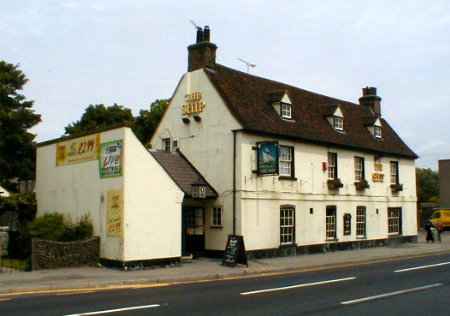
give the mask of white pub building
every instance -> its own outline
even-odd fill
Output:
[[[358,104],[337,99],[232,69],[216,63],[216,45],[210,42],[210,28],[198,29],[196,43],[188,47],[188,69],[177,85],[168,107],[149,145],[141,144],[129,127],[117,127],[80,136],[56,139],[39,144],[37,152],[37,183],[38,215],[48,212],[61,212],[74,220],[88,213],[94,224],[95,234],[101,237],[101,256],[105,262],[128,264],[166,260],[179,260],[182,255],[222,255],[229,234],[243,235],[247,254],[255,257],[297,254],[331,250],[382,245],[395,241],[416,241],[417,235],[415,160],[417,156],[402,140],[383,117],[381,111],[381,99],[373,87],[364,88]]]

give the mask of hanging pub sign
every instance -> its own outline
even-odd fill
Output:
[[[98,159],[98,156],[100,144],[100,134],[95,134],[68,140],[56,144],[56,166],[61,166],[79,163]]]
[[[222,263],[224,265],[233,267],[239,264],[244,264],[248,266],[243,236],[237,235],[228,235],[228,239],[224,253],[224,257]]]
[[[203,112],[204,109],[206,105],[207,104],[203,101],[201,92],[192,92],[194,93],[186,94],[185,97],[185,103],[182,107],[182,111],[183,115],[189,116]]]
[[[266,174],[278,174],[278,170],[279,166],[278,162],[279,150],[278,143],[271,141],[269,142],[261,142],[257,143],[257,173],[261,175]]]
[[[99,165],[100,178],[117,177],[122,176],[122,164],[123,140],[116,140],[101,144],[100,154]]]
[[[372,175],[372,181],[375,182],[383,182],[384,180],[383,165],[379,159],[375,159],[374,164],[374,172]]]

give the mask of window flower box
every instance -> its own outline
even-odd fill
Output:
[[[355,186],[357,191],[364,191],[366,189],[370,188],[369,183],[368,184],[367,180],[362,180],[358,182],[355,182]]]
[[[338,178],[336,179],[331,179],[327,181],[327,185],[329,190],[337,190],[343,187],[343,185],[340,179]]]
[[[403,185],[401,184],[392,184],[391,187],[392,192],[395,193],[399,193],[397,192],[403,191]]]

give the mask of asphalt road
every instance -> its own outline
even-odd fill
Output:
[[[12,298],[0,298],[0,316],[53,315],[111,315],[115,316],[134,315],[262,315],[431,315],[450,315],[450,255],[445,255],[399,261],[335,270],[317,272],[297,273],[280,276],[200,283],[154,288],[94,292],[72,294],[23,296]]]

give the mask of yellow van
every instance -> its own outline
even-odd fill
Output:
[[[450,209],[438,209],[440,210],[436,210],[433,212],[430,220],[435,227],[439,230],[442,231],[448,229],[450,229]]]

